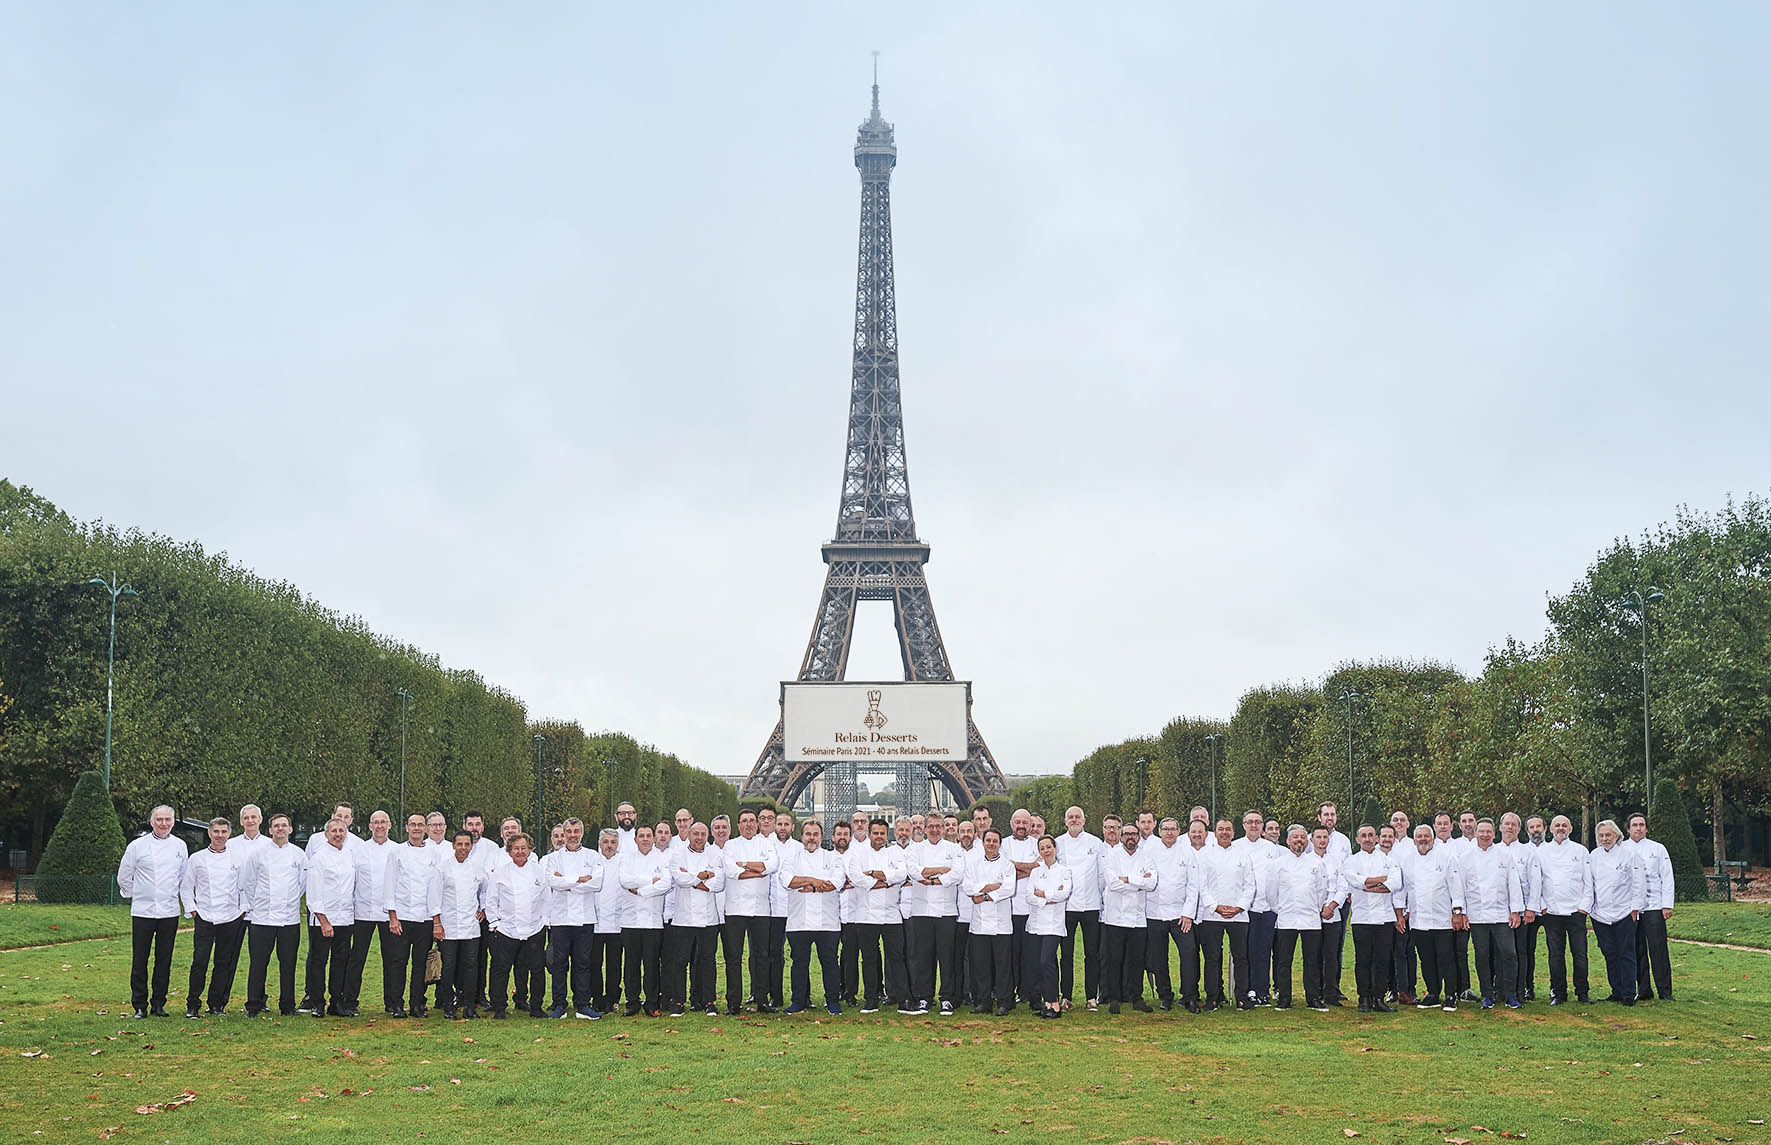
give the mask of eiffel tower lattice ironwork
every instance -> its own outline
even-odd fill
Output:
[[[923,572],[931,550],[916,535],[910,496],[900,394],[889,188],[896,157],[893,127],[881,118],[876,74],[870,116],[860,127],[853,157],[862,182],[852,380],[843,480],[835,538],[821,547],[828,573],[798,680],[831,683],[845,678],[856,608],[864,600],[891,600],[905,680],[917,683],[954,680]],[[822,771],[826,809],[844,813],[856,805],[858,771],[854,761],[792,761],[783,757],[783,727],[779,721],[743,787],[743,796],[765,796],[790,805]],[[901,812],[925,811],[929,805],[929,779],[938,780],[963,808],[986,795],[1007,793],[1005,778],[968,714],[968,758],[962,763],[915,762],[895,766]]]

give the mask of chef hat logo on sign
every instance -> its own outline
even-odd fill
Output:
[[[863,721],[865,727],[875,730],[885,727],[889,719],[878,709],[884,692],[879,689],[871,689],[867,691],[868,709]]]

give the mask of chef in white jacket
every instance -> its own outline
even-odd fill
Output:
[[[350,951],[342,1008],[355,1011],[360,1009],[360,991],[371,942],[379,935],[379,942],[384,1010],[389,1013],[399,1004],[401,985],[398,976],[392,973],[396,961],[390,955],[387,930],[387,866],[399,844],[390,839],[391,818],[384,810],[376,810],[369,818],[370,835],[353,849],[355,872],[354,912]]]
[[[972,976],[971,987],[974,1014],[995,1013],[1000,1016],[1011,1013],[1013,990],[1012,951],[1013,918],[1012,901],[1018,881],[1014,862],[1002,853],[1002,833],[994,827],[986,829],[968,860],[960,892],[971,904],[968,962]]]
[[[672,950],[665,952],[667,987],[672,1017],[685,1013],[685,999],[681,996],[685,972],[688,980],[687,1006],[717,1017],[715,970],[715,957],[719,934],[717,894],[726,884],[723,853],[709,842],[709,827],[701,821],[692,821],[686,846],[674,850],[671,861],[673,892]]]
[[[594,934],[590,960],[591,1007],[604,1014],[612,1014],[620,1003],[622,986],[624,941],[621,935],[626,894],[619,882],[620,838],[616,828],[603,828],[598,839],[599,846]],[[565,998],[559,994],[556,980],[556,1011]],[[550,945],[553,940],[550,923]]]
[[[1471,934],[1483,1009],[1493,1009],[1498,996],[1508,1007],[1518,1009],[1521,1003],[1512,993],[1517,979],[1515,945],[1511,931],[1521,925],[1524,908],[1523,870],[1512,854],[1497,844],[1494,821],[1484,818],[1477,821],[1474,845],[1462,848],[1457,858],[1462,881],[1465,923]]]
[[[1312,1010],[1327,1011],[1321,976],[1321,926],[1324,916],[1338,908],[1341,887],[1328,884],[1325,865],[1310,849],[1309,834],[1301,824],[1293,824],[1287,832],[1287,854],[1271,867],[1268,898],[1276,914],[1274,960],[1276,977],[1274,998],[1277,1009],[1289,1009],[1292,1002],[1292,963],[1295,950],[1302,945],[1304,1004]]]
[[[482,897],[492,946],[490,984],[493,1019],[504,1019],[507,1014],[507,983],[514,968],[517,979],[516,996],[520,1011],[525,1000],[530,1017],[542,1017],[546,989],[544,976],[545,930],[551,893],[548,876],[541,863],[533,857],[533,838],[520,831],[506,841],[506,861],[496,865],[488,877]],[[602,1015],[593,1009],[585,1016],[598,1019]]]
[[[356,872],[353,853],[348,844],[348,824],[337,817],[327,823],[321,845],[308,848],[305,889],[308,915],[308,954],[306,963],[304,1005],[297,1009],[317,1017],[331,1016],[352,1017],[357,1015],[349,1008],[346,982],[355,914]]]
[[[744,978],[746,946],[751,989],[760,1012],[771,1011],[766,985],[768,970],[768,945],[774,879],[780,868],[780,849],[776,839],[759,833],[758,815],[748,808],[739,813],[736,833],[722,849],[725,865],[725,917],[722,928],[722,955],[724,960],[728,1014],[739,1015],[745,995]]]
[[[1182,839],[1179,819],[1168,817],[1160,820],[1156,836],[1143,842],[1140,849],[1148,851],[1156,869],[1157,884],[1146,898],[1146,967],[1153,980],[1160,1010],[1172,1010],[1175,994],[1169,968],[1168,950],[1171,940],[1178,950],[1183,999],[1192,1012],[1198,1012],[1197,988],[1198,972],[1198,943],[1192,928],[1197,917],[1201,881],[1196,854],[1190,840]]]
[[[957,982],[955,952],[958,888],[964,877],[964,853],[956,842],[949,842],[939,830],[928,832],[922,841],[912,843],[906,852],[907,884],[911,893],[911,916],[908,921],[909,981],[912,1005],[907,1014],[927,1013],[936,1003],[936,975],[939,971],[939,1014],[950,1016],[963,993]]]
[[[1389,937],[1404,925],[1395,897],[1403,891],[1403,872],[1397,859],[1377,849],[1377,830],[1368,824],[1358,827],[1356,848],[1341,865],[1342,892],[1352,895],[1348,914],[1354,940],[1358,1009],[1362,1012],[1391,1012],[1393,1008],[1385,1001],[1392,964],[1392,943]]]
[[[150,812],[150,832],[132,841],[125,849],[116,877],[120,893],[131,900],[132,951],[131,990],[133,1017],[166,1016],[164,1006],[169,989],[172,954],[180,915],[180,886],[189,851],[184,842],[171,834],[175,816],[171,806],[159,805]],[[150,952],[153,963],[151,996],[149,974]]]
[[[1249,995],[1248,911],[1256,898],[1256,876],[1248,848],[1233,848],[1234,825],[1227,819],[1219,819],[1215,828],[1216,846],[1209,844],[1197,852],[1202,876],[1199,918],[1196,922],[1202,950],[1206,991],[1205,1010],[1212,1010],[1224,1005],[1223,948],[1227,939],[1232,961],[1232,996],[1238,1009],[1252,1009],[1254,1004]]]
[[[1438,840],[1432,827],[1424,823],[1415,828],[1413,844],[1416,853],[1411,859],[1398,903],[1415,938],[1414,947],[1420,963],[1423,994],[1419,995],[1415,1007],[1423,1009],[1440,1006],[1448,1012],[1455,1012],[1457,999],[1453,935],[1454,924],[1460,924],[1464,916],[1463,882],[1454,851]]]
[[[1074,942],[1080,930],[1083,948],[1085,1000],[1090,1010],[1095,1009],[1099,991],[1099,959],[1101,892],[1100,862],[1108,849],[1103,840],[1086,830],[1086,815],[1079,806],[1071,806],[1064,814],[1065,831],[1056,837],[1060,862],[1071,868],[1076,883],[1066,907],[1066,932],[1060,948],[1060,988],[1063,1010],[1071,1009],[1074,992]]]
[[[801,827],[801,840],[781,853],[776,879],[788,904],[785,935],[791,954],[791,997],[786,1014],[805,1012],[810,1005],[810,961],[814,951],[820,965],[828,1014],[841,1015],[841,978],[838,961],[840,926],[840,894],[847,877],[845,860],[833,850],[822,850],[822,824],[810,819]]]
[[[1036,1013],[1043,1019],[1059,1019],[1061,1015],[1057,950],[1066,929],[1066,905],[1072,894],[1074,877],[1070,867],[1058,861],[1056,842],[1050,835],[1044,835],[1037,842],[1038,861],[1029,880],[1029,912],[1026,931],[1028,941],[1037,943],[1034,965],[1037,971],[1033,994],[1039,1003]]]
[[[1550,837],[1535,849],[1533,872],[1536,881],[1530,897],[1545,936],[1551,984],[1551,1006],[1566,1004],[1569,996],[1569,963],[1571,955],[1575,996],[1582,1005],[1589,1002],[1589,955],[1586,924],[1593,902],[1591,865],[1587,848],[1571,839],[1572,825],[1567,815],[1556,815],[1550,823]]]
[[[1144,999],[1142,990],[1146,963],[1144,956],[1148,923],[1145,900],[1158,883],[1153,841],[1145,842],[1137,829],[1122,830],[1120,842],[1101,862],[1103,883],[1102,938],[1103,961],[1102,996],[1112,1013],[1118,1014],[1126,1001],[1143,1013],[1152,1009]]]
[[[862,1014],[877,1012],[881,1004],[882,952],[885,993],[895,1002],[903,1002],[909,995],[908,983],[904,980],[904,947],[902,918],[898,902],[900,890],[908,876],[904,850],[890,842],[887,824],[882,817],[870,821],[867,840],[851,844],[847,865],[848,877],[858,890],[856,929],[863,989]]]
[[[1644,815],[1635,812],[1628,820],[1628,845],[1634,849],[1643,868],[1645,881],[1645,906],[1638,920],[1636,946],[1638,1001],[1653,1000],[1657,990],[1662,1001],[1673,1000],[1667,925],[1675,905],[1674,875],[1669,853],[1664,845],[1648,836],[1648,824]]]
[[[1341,878],[1341,864],[1351,851],[1341,853],[1334,846],[1333,839],[1346,837],[1325,826],[1317,826],[1312,832],[1311,852],[1322,866],[1326,883],[1336,900],[1332,910],[1324,915],[1321,925],[1319,949],[1319,975],[1322,986],[1321,998],[1326,1006],[1338,1006],[1344,1001],[1341,985],[1343,966],[1342,952],[1346,921],[1343,910],[1350,897]],[[1404,846],[1411,856],[1414,850],[1412,842],[1408,841],[1391,853],[1399,852]]]
[[[226,817],[211,820],[208,828],[209,846],[189,856],[181,878],[181,896],[186,916],[194,920],[193,956],[187,989],[186,1017],[200,1018],[207,966],[213,954],[214,972],[208,983],[208,1012],[215,1016],[225,1011],[236,970],[240,942],[238,937],[245,927],[243,888],[240,869],[241,853],[227,850],[231,824]]]
[[[668,851],[655,845],[656,828],[642,825],[635,828],[635,851],[620,856],[618,867],[620,885],[626,893],[622,918],[623,957],[626,1001],[625,1016],[636,1016],[643,1011],[654,1018],[661,1012],[663,979],[662,942],[665,925],[665,906],[673,890]]]
[[[464,828],[453,835],[450,855],[439,863],[439,920],[441,925],[442,979],[439,988],[439,998],[447,1018],[476,1018],[478,985],[477,962],[481,925],[485,917],[483,907],[487,865],[476,859],[473,852],[477,836]]]
[[[396,846],[388,861],[386,891],[387,930],[383,937],[384,949],[391,952],[391,974],[395,991],[406,989],[405,1005],[397,992],[390,1015],[397,1018],[426,1016],[426,964],[433,942],[440,939],[440,887],[439,862],[442,851],[430,845],[425,816],[416,812],[406,817],[406,841]]]
[[[297,954],[301,931],[301,901],[305,885],[306,853],[290,841],[293,826],[287,815],[273,815],[269,824],[270,845],[248,852],[242,875],[248,918],[248,944],[249,960],[246,1013],[253,1018],[269,1009],[265,983],[273,950],[279,962],[279,1015],[290,1016],[296,1012],[294,989]]]
[[[1646,906],[1646,875],[1637,850],[1627,844],[1614,821],[1605,819],[1595,829],[1599,846],[1590,854],[1594,898],[1591,916],[1597,941],[1606,964],[1612,994],[1605,1000],[1634,1006],[1637,983],[1635,932],[1640,915]]]
[[[610,879],[603,856],[583,845],[584,827],[582,820],[575,817],[565,820],[563,845],[540,859],[548,900],[548,969],[552,977],[553,1005],[547,1015],[558,1020],[570,1013],[587,1019],[602,1012],[592,997],[599,980],[595,948],[602,893],[612,885],[619,891],[618,880]]]

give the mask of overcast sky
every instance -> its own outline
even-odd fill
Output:
[[[1474,673],[1493,643],[1543,632],[1546,594],[1564,591],[1611,538],[1771,485],[1766,126],[1770,9],[1754,4],[840,5],[42,4],[9,6],[0,40],[0,472],[75,514],[194,540],[516,693],[534,714],[623,729],[717,773],[747,772],[775,719],[779,681],[797,672],[824,574],[817,547],[834,529],[849,378],[858,192],[850,147],[867,106],[871,48],[900,151],[893,196],[903,389],[913,496],[937,613],[957,675],[974,681],[975,719],[1007,772],[1066,771],[1081,754],[1187,714],[1227,716],[1250,686],[1318,678],[1344,658],[1431,657]],[[897,674],[888,604],[862,612],[850,679]]]

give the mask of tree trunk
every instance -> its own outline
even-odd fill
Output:
[[[1591,847],[1591,831],[1592,801],[1590,796],[1582,801],[1581,818],[1578,841],[1584,846]]]
[[[1723,873],[1722,865],[1726,857],[1726,846],[1724,812],[1724,798],[1721,780],[1718,775],[1712,781],[1712,822],[1714,857],[1717,873]]]
[[[47,803],[40,801],[32,807],[32,826],[30,850],[27,863],[28,870],[35,870],[47,841]]]

